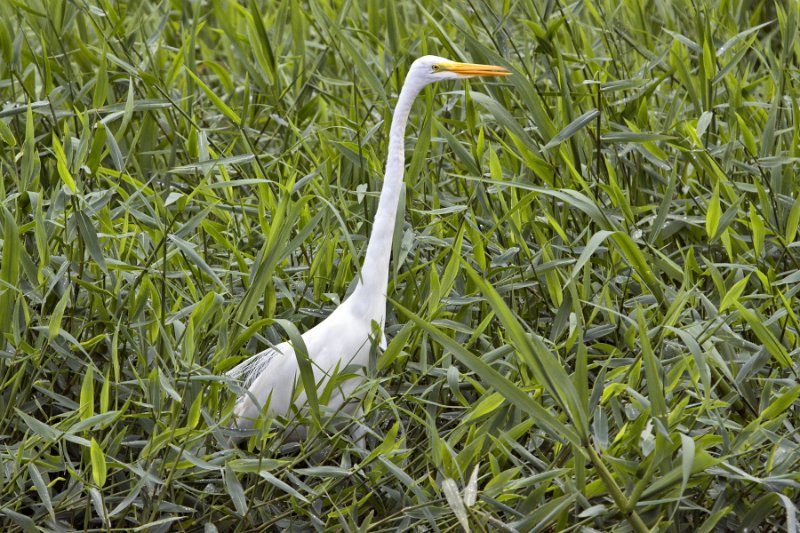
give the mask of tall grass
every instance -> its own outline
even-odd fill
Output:
[[[800,488],[799,208],[798,2],[625,0],[481,2],[296,0],[163,2],[12,0],[0,3],[0,229],[0,519],[7,531],[146,529],[150,531],[279,529],[371,531],[422,530],[796,530]],[[389,293],[388,348],[376,355],[363,390],[364,418],[348,421],[369,430],[365,449],[343,427],[326,425],[330,412],[308,420],[310,438],[292,446],[268,428],[240,450],[227,444],[227,422],[238,387],[222,374],[243,358],[287,337],[283,320],[304,331],[326,316],[346,294],[357,271],[377,202],[392,106],[411,60],[426,53],[509,66],[515,75],[497,82],[456,84],[427,90],[413,111],[405,198],[397,224]]]

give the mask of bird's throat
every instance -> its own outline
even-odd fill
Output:
[[[383,327],[392,244],[399,202],[402,193],[405,166],[404,153],[405,132],[409,114],[415,99],[424,85],[418,85],[407,79],[399,96],[392,120],[384,179],[377,209],[375,215],[371,234],[361,271],[361,281],[356,291],[363,291],[371,297],[359,300],[374,302],[374,312],[380,315],[373,318]]]

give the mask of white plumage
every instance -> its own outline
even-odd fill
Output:
[[[287,416],[291,409],[292,396],[299,377],[297,354],[288,340],[252,357],[229,372],[232,377],[241,378],[249,393],[238,398],[234,411],[238,428],[250,428],[264,406],[269,402],[269,414]],[[337,307],[325,320],[302,335],[303,342],[312,362],[314,378],[320,392],[336,372],[341,373],[349,366],[366,367],[373,342],[371,322],[363,313],[355,314],[352,308],[354,299],[350,298]],[[338,382],[327,405],[333,409],[339,409],[362,379],[352,378]],[[305,392],[301,391],[295,400],[298,408],[305,404],[307,398]]]
[[[333,372],[351,365],[366,367],[374,339],[373,322],[382,333],[385,324],[386,294],[393,233],[404,173],[404,135],[408,116],[415,98],[425,86],[436,81],[477,76],[506,76],[510,72],[502,67],[453,62],[437,56],[423,56],[413,63],[401,90],[392,120],[384,181],[359,281],[353,293],[325,319],[301,336],[311,361],[318,391],[324,390]],[[238,399],[234,409],[234,425],[241,429],[251,428],[264,410],[271,416],[286,416],[291,412],[293,392],[299,380],[299,369],[297,356],[290,342],[285,342],[253,356],[230,371],[229,376],[241,379],[248,391]],[[327,405],[333,409],[339,409],[363,379],[362,374],[338,383]],[[307,402],[304,391],[295,400],[296,407],[301,408]],[[385,349],[385,339],[381,333],[381,347]]]

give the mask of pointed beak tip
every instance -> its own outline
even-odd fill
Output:
[[[453,72],[466,77],[481,76],[508,76],[512,74],[510,70],[504,67],[495,65],[473,64],[469,63],[452,63],[444,67],[449,71]]]

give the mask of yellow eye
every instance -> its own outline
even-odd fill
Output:
[[[432,65],[432,69],[435,73],[436,72],[440,71],[441,67],[437,64],[433,64],[435,65]]]

